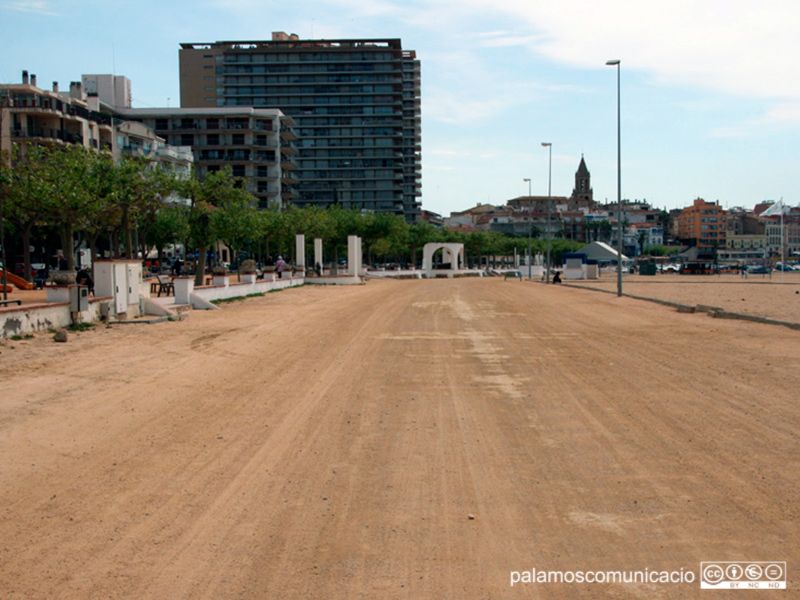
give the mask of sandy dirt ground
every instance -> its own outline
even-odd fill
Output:
[[[718,307],[730,312],[742,313],[795,322],[800,322],[800,272],[775,272],[771,275],[751,274],[745,279],[738,275],[728,274],[705,276],[694,276],[674,274],[659,274],[655,276],[625,275],[623,279],[623,292],[638,296],[688,304],[694,306],[699,304]],[[604,274],[599,281],[569,281],[568,283],[617,292],[616,273]]]
[[[248,599],[751,598],[764,593],[700,591],[700,561],[788,561],[789,597],[799,589],[800,331],[680,312],[660,305],[585,290],[494,279],[375,281],[356,287],[301,287],[225,305],[223,310],[192,313],[186,321],[95,328],[56,345],[47,334],[0,345],[0,581],[2,599],[156,598]],[[510,584],[511,571],[693,571],[694,583]]]

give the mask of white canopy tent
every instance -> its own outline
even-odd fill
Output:
[[[615,264],[619,262],[617,250],[605,243],[601,242],[592,242],[578,251],[578,252],[586,255],[588,260],[596,260],[600,263],[604,263],[611,262]],[[623,264],[628,263],[632,260],[623,254],[621,259]]]

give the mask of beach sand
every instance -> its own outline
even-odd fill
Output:
[[[148,325],[100,325],[57,345],[46,332],[25,340],[0,342],[0,570],[0,594],[4,599],[169,598],[307,599],[312,598],[418,599],[541,598],[704,598],[699,582],[701,560],[787,560],[790,589],[797,590],[800,541],[798,519],[800,332],[789,328],[678,313],[674,308],[594,291],[497,278],[371,282],[351,287],[305,286],[191,313],[186,320]],[[781,295],[788,286],[639,282],[634,275],[625,284],[689,303],[739,303],[781,316],[792,307]],[[531,571],[691,571],[692,583],[519,584],[510,587],[512,572]]]

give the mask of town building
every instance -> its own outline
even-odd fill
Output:
[[[440,230],[443,226],[443,219],[441,214],[426,210],[422,209],[420,216],[420,222],[427,223]]]
[[[126,156],[146,158],[151,164],[159,164],[181,176],[190,175],[193,158],[189,148],[171,146],[151,128],[121,118],[121,111],[106,103],[99,93],[111,95],[124,105],[130,106],[130,82],[125,77],[106,75],[83,76],[82,82],[70,82],[69,92],[60,92],[58,81],[53,83],[51,90],[39,89],[36,76],[22,70],[22,83],[0,85],[0,149],[9,150],[14,143],[24,150],[28,144],[47,145],[57,147],[78,145],[91,149],[108,152],[117,159]]]
[[[88,97],[95,97],[99,98],[101,102],[109,106],[122,109],[123,108],[132,108],[132,85],[130,79],[124,76],[118,75],[102,74],[85,74],[80,77],[83,88]]]
[[[725,248],[718,251],[718,259],[722,262],[732,262],[745,263],[757,260],[762,260],[767,256],[766,249],[766,237],[764,233],[758,234],[731,234],[729,233],[726,238],[726,244]]]
[[[691,206],[683,208],[677,216],[677,236],[680,242],[685,245],[695,247],[698,258],[716,256],[717,250],[725,248],[727,228],[725,210],[716,202],[712,203],[697,197]]]
[[[119,110],[118,114],[128,120],[141,122],[171,144],[190,147],[193,153],[195,173],[202,178],[208,173],[229,167],[234,176],[242,178],[246,189],[256,197],[260,208],[278,207],[297,198],[295,169],[297,165],[295,159],[296,154],[294,121],[276,109],[258,109],[250,107],[194,109],[172,108],[132,109]]]
[[[594,206],[593,193],[591,185],[591,177],[582,154],[580,163],[575,175],[575,185],[570,199],[573,206],[569,207],[573,209],[583,206],[590,209]]]
[[[126,120],[125,131],[150,131],[173,147],[189,148],[189,163],[193,163],[196,175],[202,178],[210,172],[230,168],[234,176],[242,178],[246,189],[256,197],[260,208],[280,206],[297,197],[295,183],[296,154],[294,121],[276,109],[254,109],[250,107],[195,109],[169,108],[133,109],[130,103],[131,84],[126,77],[107,75],[82,75],[83,87],[97,96],[101,105],[118,117]],[[166,157],[175,153],[162,150]],[[137,152],[142,152],[140,142]]]
[[[800,255],[800,223],[795,219],[790,219],[785,216],[782,224],[780,216],[775,216],[771,217],[767,217],[767,222],[765,226],[765,242],[769,256],[771,256],[781,260],[781,253],[785,252],[786,256],[785,259],[796,258]]]
[[[634,248],[635,252],[628,250],[629,254],[636,256],[642,255],[647,247],[664,245],[664,228],[656,223],[646,222],[630,223],[623,235],[623,244],[626,249]]]
[[[475,207],[472,207],[463,211],[451,212],[449,217],[444,218],[444,226],[449,229],[464,227],[475,228],[479,220],[485,215],[493,213],[498,211],[498,207],[490,204],[482,204],[478,203]]]
[[[55,146],[79,145],[97,150],[107,150],[116,154],[117,148],[112,115],[101,111],[96,98],[88,98],[80,82],[72,82],[68,92],[60,92],[58,81],[53,83],[51,91],[38,87],[36,75],[29,75],[28,71],[22,71],[22,82],[18,84],[0,84],[0,109],[2,113],[2,130],[0,134],[0,149],[9,150],[14,143],[23,148],[29,144],[43,144]]]
[[[299,206],[339,206],[402,215],[411,222],[418,220],[421,208],[421,174],[420,63],[414,51],[404,50],[400,39],[300,40],[297,35],[275,32],[271,41],[225,41],[210,43],[183,43],[180,52],[181,107],[201,109],[218,108],[278,108],[296,121],[298,130],[297,197],[292,201]]]

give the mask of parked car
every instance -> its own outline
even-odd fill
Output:
[[[764,274],[769,273],[769,268],[764,265],[749,265],[747,268],[747,272],[753,274]]]
[[[23,278],[25,274],[25,268],[24,263],[19,262],[15,264],[14,273],[15,274]],[[35,279],[37,270],[32,263],[31,268],[31,277]]]

